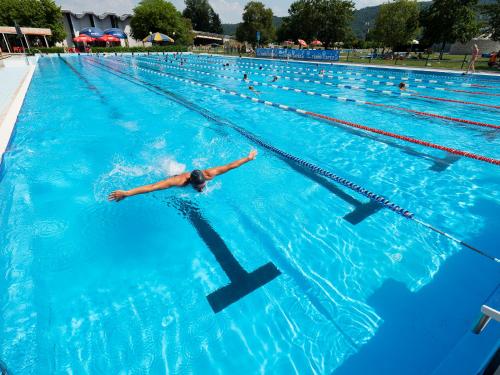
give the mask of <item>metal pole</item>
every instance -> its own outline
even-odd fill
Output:
[[[26,37],[26,34],[23,34],[28,50],[30,47],[28,41]]]
[[[8,52],[11,53],[10,47],[8,42],[6,38],[4,33],[2,33],[3,38],[6,44]]]
[[[48,42],[45,35],[43,36],[44,38],[44,40],[47,48],[49,48]]]
[[[463,70],[464,64],[466,63],[467,59],[467,55],[464,55],[464,59],[461,66],[461,70]]]

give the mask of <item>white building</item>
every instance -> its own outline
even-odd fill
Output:
[[[130,14],[124,14],[120,16],[114,13],[106,13],[99,15],[92,12],[75,13],[69,10],[62,10],[64,27],[66,32],[66,45],[73,46],[73,42],[72,39],[78,35],[79,31],[87,27],[97,27],[104,31],[105,29],[112,28],[118,28],[124,31],[128,38],[128,42],[129,46],[133,46],[142,45],[142,42],[133,39],[130,34],[131,33],[130,22],[132,15]]]

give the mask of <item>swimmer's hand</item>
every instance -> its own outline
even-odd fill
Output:
[[[126,191],[118,190],[116,191],[114,191],[108,195],[108,201],[114,201],[118,202],[126,198],[128,195]]]
[[[255,150],[251,150],[248,156],[249,161],[250,160],[254,160],[255,159],[257,155],[257,151]]]

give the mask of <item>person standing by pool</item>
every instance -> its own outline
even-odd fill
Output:
[[[477,44],[474,44],[472,51],[471,61],[470,62],[468,66],[467,71],[463,74],[468,74],[471,69],[473,74],[474,72],[475,74],[475,63],[477,60],[479,56],[479,52],[480,52],[478,47]]]
[[[195,170],[170,177],[164,180],[148,185],[142,186],[128,190],[118,190],[114,191],[108,195],[108,200],[118,202],[126,198],[131,196],[153,192],[155,191],[168,189],[174,187],[183,187],[190,185],[199,192],[202,192],[206,186],[207,182],[220,175],[237,168],[250,161],[254,160],[257,155],[257,151],[252,149],[247,157],[237,160],[223,166],[215,167],[204,170]]]

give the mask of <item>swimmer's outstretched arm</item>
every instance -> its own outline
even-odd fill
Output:
[[[237,168],[250,161],[255,159],[257,152],[256,150],[252,150],[247,157],[234,161],[226,165],[212,168],[208,169],[204,171],[207,176],[211,179],[217,176],[225,173],[233,169]]]
[[[151,184],[124,191],[122,190],[113,191],[113,192],[109,194],[108,199],[110,201],[114,201],[118,202],[128,197],[141,194],[149,193],[154,191],[167,189],[173,187],[180,186],[184,186],[188,183],[190,175],[189,173],[183,173],[183,174],[171,177],[161,181]]]

